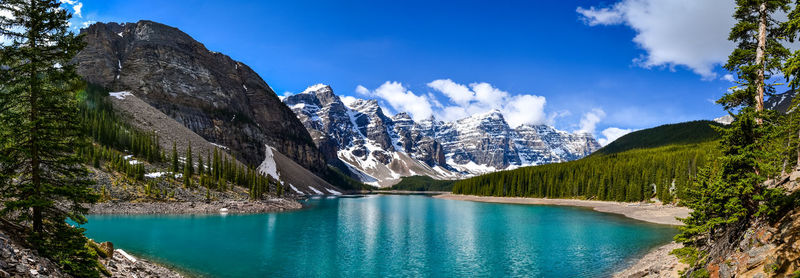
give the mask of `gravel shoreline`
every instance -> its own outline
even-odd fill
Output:
[[[633,265],[621,271],[614,274],[613,277],[618,278],[637,278],[641,277],[662,278],[680,277],[679,271],[687,268],[688,265],[680,262],[678,258],[673,255],[669,254],[673,249],[680,248],[684,245],[672,241],[671,243],[655,248],[636,261]]]
[[[545,205],[551,205],[572,206],[593,208],[596,211],[623,215],[629,218],[635,219],[652,223],[679,226],[684,224],[675,218],[677,217],[684,218],[689,216],[690,211],[689,208],[649,203],[629,203],[606,201],[578,200],[574,199],[552,199],[536,198],[514,197],[496,197],[467,195],[447,194],[435,195],[434,198],[453,200],[471,201],[495,203],[518,204]]]
[[[207,203],[205,202],[191,202],[187,201],[181,202],[144,202],[140,203],[122,202],[110,202],[94,204],[89,210],[89,214],[148,215],[187,214],[217,214],[224,211],[225,212],[234,214],[239,213],[258,213],[277,212],[301,209],[302,205],[293,199],[273,198],[273,199],[258,201],[215,201]]]

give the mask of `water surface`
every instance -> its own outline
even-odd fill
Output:
[[[669,242],[676,231],[673,227],[647,223],[581,208],[550,206],[496,204],[436,199],[425,196],[374,195],[363,198],[314,199],[307,201],[310,208],[292,212],[249,215],[203,216],[88,216],[87,235],[97,241],[112,241],[115,246],[133,254],[171,265],[200,276],[217,277],[494,277],[504,276],[527,277],[604,277],[655,246]]]

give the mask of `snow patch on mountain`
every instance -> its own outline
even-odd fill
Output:
[[[262,174],[268,175],[272,177],[277,180],[280,180],[280,176],[277,169],[277,165],[274,159],[273,148],[266,144],[265,158],[263,162],[259,165],[258,170]]]

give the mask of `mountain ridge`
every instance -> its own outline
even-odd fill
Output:
[[[583,157],[601,147],[590,134],[560,131],[546,125],[528,125],[511,129],[500,111],[492,110],[451,122],[440,121],[433,117],[417,122],[405,111],[392,116],[386,115],[376,100],[349,98],[345,101],[334,93],[330,86],[316,83],[298,94],[284,97],[283,101],[297,116],[312,136],[315,143],[325,154],[328,161],[339,160],[361,180],[372,185],[385,186],[394,184],[403,176],[424,175],[439,179],[452,179],[525,166],[568,161]]]
[[[81,30],[87,45],[72,61],[77,64],[77,71],[87,81],[115,91],[129,91],[150,105],[160,110],[210,142],[229,147],[234,155],[243,162],[250,165],[258,165],[264,160],[268,148],[272,147],[321,177],[326,174],[327,166],[322,154],[314,144],[308,133],[293,113],[283,104],[269,85],[256,73],[246,65],[223,54],[206,49],[204,45],[179,29],[151,21],[143,20],[135,23],[96,23]]]

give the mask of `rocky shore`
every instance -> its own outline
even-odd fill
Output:
[[[282,198],[274,198],[270,199],[257,201],[226,201],[198,202],[144,202],[140,203],[128,202],[106,202],[93,205],[88,214],[111,214],[134,215],[159,214],[217,214],[221,212],[234,213],[258,213],[277,212],[291,210],[301,209],[302,205],[295,200]]]
[[[676,248],[681,248],[682,244],[674,242],[670,243],[659,247],[651,251],[638,260],[632,265],[622,271],[615,273],[613,277],[618,278],[640,278],[644,277],[657,278],[663,278],[680,277],[679,272],[689,266],[680,262],[678,258],[669,253]]]
[[[4,231],[0,231],[0,278],[14,277],[49,278],[72,277],[61,272],[57,265],[48,259],[41,256],[34,250],[26,247],[8,235]],[[184,276],[178,272],[148,261],[136,258],[119,249],[111,251],[114,255],[109,258],[101,258],[100,261],[106,268],[111,273],[111,277],[129,278],[156,277],[179,278]]]
[[[28,248],[20,244],[9,236],[4,231],[0,231],[0,278],[13,277],[70,277],[62,273],[58,267],[49,260],[38,255],[36,251]]]
[[[143,259],[134,257],[128,254],[124,250],[118,249],[114,250],[112,258],[104,261],[103,263],[112,274],[112,277],[124,277],[129,278],[152,277],[175,278],[180,278],[185,276],[175,271]]]

